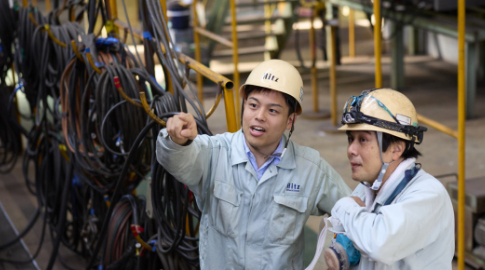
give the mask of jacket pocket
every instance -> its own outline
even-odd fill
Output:
[[[271,215],[270,224],[271,224],[268,230],[269,239],[272,244],[291,245],[296,239],[296,238],[300,233],[305,221],[308,197],[274,195],[274,202]]]
[[[220,181],[214,180],[213,197],[211,200],[211,211],[210,218],[212,226],[214,229],[223,235],[233,237],[237,236],[237,226],[239,223],[239,217],[238,212],[241,199],[241,194],[233,185]]]

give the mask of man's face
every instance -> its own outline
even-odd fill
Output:
[[[257,92],[253,90],[243,104],[244,108],[242,126],[246,141],[251,150],[255,150],[261,153],[270,155],[277,147],[285,130],[290,130],[293,118],[297,116],[294,114],[288,116],[289,108],[284,97],[280,92],[274,91]]]
[[[380,152],[377,139],[376,132],[372,131],[351,131],[347,133],[349,145],[347,151],[348,159],[349,159],[352,171],[352,179],[361,182],[373,182],[378,177],[382,164],[380,156]],[[387,162],[392,159],[391,155],[391,146],[389,146],[387,150],[383,154],[383,160]]]

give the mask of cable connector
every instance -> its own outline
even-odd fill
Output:
[[[140,227],[142,226],[135,224],[133,224],[129,227],[131,227],[132,234],[136,237],[138,237],[140,233],[143,233],[144,231],[143,227]]]
[[[122,87],[121,86],[120,81],[118,76],[115,76],[113,80],[116,88],[118,89]]]
[[[143,34],[143,38],[146,39],[150,40],[150,41],[152,40],[152,36],[150,32],[148,31],[144,31]]]

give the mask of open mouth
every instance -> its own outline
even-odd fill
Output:
[[[259,126],[250,126],[250,131],[251,135],[256,136],[256,137],[259,136],[263,135],[265,133],[265,129]]]
[[[354,169],[361,166],[361,164],[359,163],[352,162],[350,163],[352,168],[353,169]]]

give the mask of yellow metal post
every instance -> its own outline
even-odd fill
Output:
[[[381,88],[382,86],[382,82],[381,59],[381,25],[380,4],[380,0],[374,0],[373,4],[374,12],[375,23],[374,24],[374,43],[375,65],[375,87],[377,88]]]
[[[234,107],[234,93],[232,89],[228,89],[225,85],[224,87],[224,100],[226,115],[226,120],[228,132],[235,132],[239,129],[240,121],[236,119],[236,112],[239,110]]]
[[[236,93],[235,100],[236,98],[235,107],[237,124],[237,128],[239,130],[241,117],[240,112],[241,106],[239,90],[239,80],[238,61],[239,63],[238,56],[238,47],[237,30],[236,11],[236,7],[235,0],[230,0],[231,24],[232,31],[233,53],[234,73],[233,78],[235,93]],[[227,95],[225,99],[228,99]],[[227,109],[226,112],[227,114]]]
[[[317,113],[319,110],[318,99],[319,101],[318,90],[318,81],[316,63],[317,62],[313,60],[316,58],[315,33],[314,22],[316,10],[312,8],[312,14],[310,20],[310,28],[309,39],[311,50],[311,57],[312,61],[311,74],[312,94],[313,102],[313,112]]]
[[[118,15],[117,4],[116,0],[109,0],[109,8],[111,17],[110,18],[111,24],[113,24],[113,28],[116,35],[118,35],[118,30],[116,26],[115,26],[113,22],[117,19],[118,19]]]
[[[50,12],[51,10],[51,1],[49,0],[45,0],[46,12]]]
[[[193,3],[192,8],[193,20],[194,32],[193,30],[194,35],[195,51],[195,60],[200,63],[201,63],[200,41],[198,32],[196,30],[198,26],[199,21],[198,23],[197,5],[198,1],[194,0]],[[197,89],[198,97],[202,105],[204,104],[203,97],[203,78],[201,74],[197,72]]]
[[[264,16],[266,20],[265,21],[264,26],[265,32],[267,35],[265,39],[265,45],[268,45],[269,42],[272,42],[272,37],[268,36],[271,33],[272,29],[272,24],[270,19],[271,19],[274,8],[274,5],[270,4],[269,1],[270,0],[266,0],[264,1],[268,3],[264,5]],[[264,52],[264,60],[268,60],[271,59],[271,54],[269,51],[265,51],[267,52]]]
[[[116,0],[109,0],[111,20],[113,20],[118,19],[117,4]]]
[[[331,60],[329,73],[330,81],[330,85],[331,107],[331,116],[332,124],[333,126],[337,126],[337,103],[336,76],[337,57],[336,44],[336,26],[331,26],[331,53],[330,60]]]
[[[463,270],[465,265],[464,258],[465,260],[465,127],[466,111],[465,72],[465,0],[458,0],[458,52],[459,56],[458,71],[458,235],[457,239],[458,259],[458,269]]]
[[[349,34],[349,57],[354,58],[355,56],[355,17],[354,10],[349,8],[349,16],[348,14],[349,22],[348,20],[349,26],[348,25]]]
[[[167,76],[165,79],[167,88],[170,93],[174,94],[173,85],[172,80],[170,76]],[[163,15],[166,22],[168,22],[166,0],[160,0],[160,4],[162,8]],[[167,40],[170,40],[170,36],[168,32],[167,31],[166,36]],[[164,67],[165,72],[163,73],[165,74],[169,74],[168,70]]]

